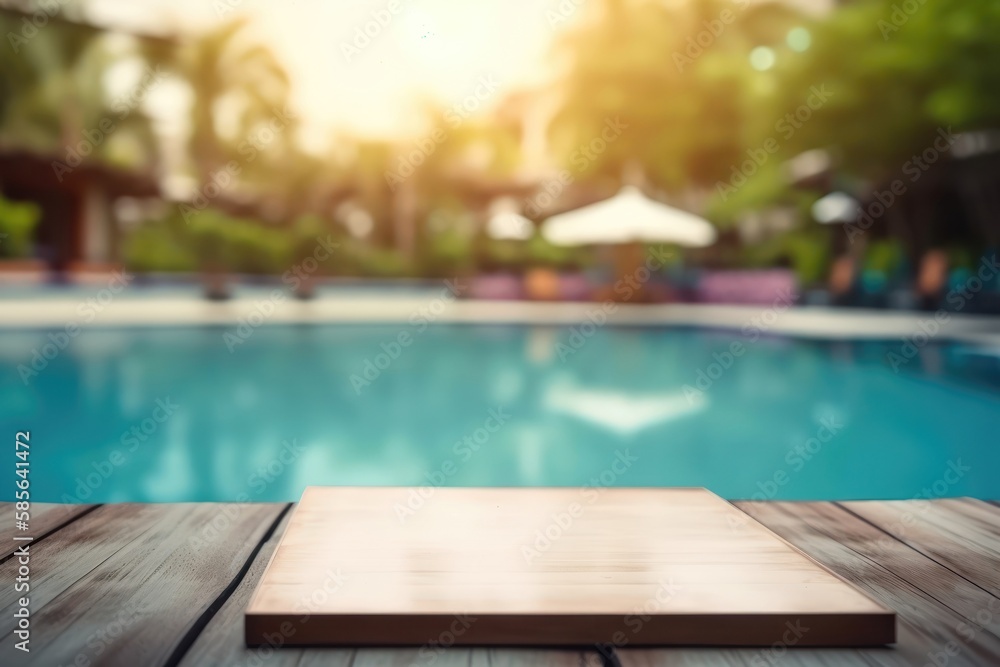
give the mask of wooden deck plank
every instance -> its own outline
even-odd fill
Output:
[[[923,664],[931,660],[931,656],[941,655],[950,666],[1000,664],[1000,639],[973,623],[908,580],[921,578],[911,572],[902,577],[885,566],[905,567],[909,564],[901,560],[883,564],[885,556],[878,551],[888,547],[882,536],[867,530],[865,523],[844,510],[829,503],[737,503],[740,507],[790,542],[829,567],[846,579],[868,591],[898,612],[898,637],[896,649],[890,652],[858,650],[858,654],[878,664]],[[950,603],[968,605],[972,602],[957,595],[949,599]],[[950,648],[956,655],[945,655]]]
[[[184,507],[169,505],[105,505],[82,518],[66,526],[30,549],[31,586],[30,595],[32,612],[37,612],[118,551],[124,545],[139,539],[149,532],[157,521],[180,521],[187,511]],[[10,633],[14,627],[12,614],[19,594],[10,587],[2,587],[0,591],[0,633]],[[14,578],[15,562],[9,561],[0,566],[0,575],[10,582]]]
[[[620,649],[618,653],[622,667],[837,667],[855,667],[859,665],[878,667],[905,663],[885,663],[875,662],[871,655],[874,651],[889,653],[893,649],[869,649],[867,655],[845,649],[804,648],[783,650],[780,646],[773,649],[721,649],[690,647],[659,649],[648,648]]]
[[[304,649],[288,648],[277,650],[272,658],[265,661],[267,667],[286,665],[294,665],[298,667],[325,667],[329,665],[348,665],[352,667],[413,667],[417,665],[433,665],[437,667],[600,667],[602,663],[597,651],[584,651],[538,648],[473,648],[458,646],[447,648],[426,646],[418,648],[374,648],[340,649],[321,647]],[[229,663],[190,663],[194,665],[249,664],[245,661]],[[293,660],[287,660],[283,657],[285,653],[298,656]]]
[[[241,570],[285,505],[258,504],[234,505],[204,504],[156,505],[129,505],[102,508],[85,516],[38,545],[37,555],[49,554],[46,569],[41,558],[32,564],[40,576],[48,569],[74,573],[51,582],[57,594],[41,585],[34,593],[49,599],[43,606],[33,606],[31,665],[62,665],[86,662],[152,666],[164,664],[188,630]],[[73,536],[82,540],[97,532],[105,547],[98,562],[78,562],[84,555],[77,549],[59,551],[61,536],[76,527]],[[148,530],[130,532],[127,542],[122,536],[120,521],[132,513],[138,514]],[[0,664],[24,664],[23,653],[16,651],[10,641],[0,647]]]
[[[352,667],[417,667],[421,666],[448,667],[600,667],[601,663],[596,652],[585,652],[551,649],[534,649],[504,648],[494,649],[459,647],[435,650],[428,647],[422,649],[394,648],[364,648],[356,650]],[[325,649],[307,649],[306,659],[299,663],[299,667],[321,667],[327,664],[314,656],[320,656]]]
[[[17,536],[31,536],[36,540],[59,526],[76,518],[92,510],[94,505],[81,505],[50,503],[30,503],[29,531],[21,531],[16,528],[15,521],[15,503],[0,503],[0,542],[3,546],[0,552],[0,559],[6,558],[15,551],[18,546],[13,538]]]
[[[245,644],[243,618],[246,607],[288,523],[288,514],[264,544],[244,578],[201,633],[179,663],[179,667],[263,664],[272,667],[353,666],[398,665],[405,667],[433,662],[436,667],[477,665],[512,666],[550,665],[572,667],[587,664],[599,665],[601,661],[593,662],[597,655],[583,655],[578,651],[511,649],[472,649],[457,647],[440,652],[433,647],[388,649],[306,648],[281,647],[284,638],[278,634],[271,646],[247,648]],[[297,629],[293,626],[287,629],[290,636]],[[336,576],[331,576],[331,588],[334,584]]]
[[[480,649],[473,649],[470,667],[602,667],[602,661],[596,650],[589,650],[580,652],[552,649],[530,649],[512,648]]]
[[[630,648],[624,647],[616,650],[622,667],[755,667],[750,660],[760,652],[752,649],[679,648],[666,648],[662,649],[646,648]],[[809,649],[810,652],[817,652],[823,649]],[[758,664],[767,665],[772,664],[765,661]],[[782,659],[781,665],[789,664]]]
[[[900,501],[876,503],[850,502],[842,505],[918,551],[1000,598],[1000,509],[988,503],[971,499],[944,499],[933,501]]]

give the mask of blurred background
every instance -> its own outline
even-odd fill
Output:
[[[306,484],[471,485],[698,485],[731,498],[845,499],[957,495],[999,498],[1000,338],[1000,3],[959,0],[487,0],[467,4],[439,0],[142,0],[0,0],[0,401],[5,432],[32,429],[41,446],[33,489],[48,501],[296,500]],[[616,462],[629,461],[628,474],[600,477]]]
[[[614,195],[624,184],[639,188],[645,197],[706,218],[719,234],[707,247],[678,247],[637,300],[754,302],[777,281],[793,286],[803,302],[906,308],[939,303],[951,284],[961,284],[999,244],[1000,9],[990,3],[802,0],[612,0],[482,3],[457,9],[444,2],[323,2],[55,0],[40,2],[0,2],[0,59],[0,273],[60,278],[118,267],[164,280],[201,275],[282,276],[322,231],[342,245],[312,274],[317,279],[483,277],[470,288],[474,296],[516,298],[588,298],[609,282],[610,258],[598,247],[556,245],[540,231],[547,218]],[[1000,305],[995,278],[974,307],[995,312]],[[217,277],[208,291],[226,294]]]

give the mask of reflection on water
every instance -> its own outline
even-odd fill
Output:
[[[638,460],[614,484],[638,486],[705,486],[726,497],[826,498],[911,498],[941,478],[955,460],[970,468],[945,494],[1000,498],[1000,451],[994,446],[1000,420],[1000,365],[990,352],[959,345],[928,345],[897,374],[885,361],[892,343],[827,343],[764,338],[746,346],[742,356],[726,356],[739,332],[608,327],[569,347],[570,328],[435,326],[414,334],[410,346],[392,350],[399,326],[264,326],[230,355],[217,328],[91,330],[79,335],[25,386],[16,369],[47,341],[47,332],[0,333],[4,433],[31,429],[33,499],[82,501],[296,500],[306,485],[580,485],[598,477],[626,450]],[[177,406],[164,419],[164,403]]]
[[[620,389],[596,390],[553,383],[544,395],[543,407],[550,411],[573,416],[598,429],[603,429],[620,436],[631,436],[652,426],[697,412],[705,406],[704,392],[693,391],[686,397],[683,391],[658,393],[640,392],[630,392]]]

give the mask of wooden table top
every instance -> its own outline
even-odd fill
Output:
[[[287,624],[296,631],[285,640],[292,645],[421,644],[460,618],[455,644],[575,645],[628,640],[633,645],[770,645],[796,622],[810,629],[796,640],[805,645],[880,645],[894,642],[894,613],[799,551],[725,501],[703,489],[615,488],[438,488],[423,502],[412,502],[419,489],[364,487],[310,487],[304,494],[247,610],[247,642],[255,646]]]

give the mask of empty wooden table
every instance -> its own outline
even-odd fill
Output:
[[[895,640],[895,613],[803,554],[744,513],[704,489],[610,488],[440,489],[310,487],[303,496],[246,612],[246,637],[248,645],[419,645],[434,641],[450,644],[509,645],[716,645],[768,646],[782,641],[804,646],[875,646]]]

